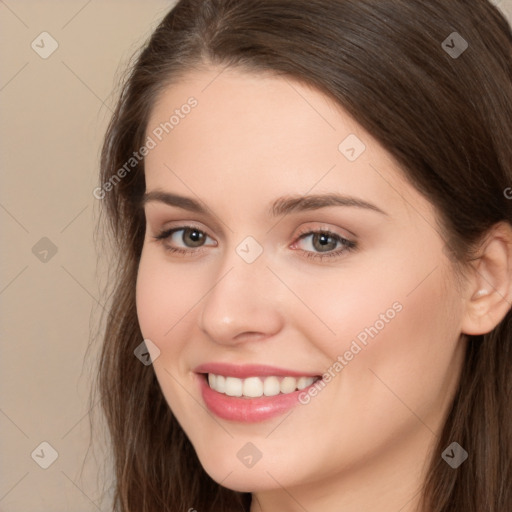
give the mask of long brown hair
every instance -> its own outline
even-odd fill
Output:
[[[468,263],[472,248],[497,221],[512,222],[512,203],[503,192],[512,184],[512,40],[511,28],[497,9],[484,0],[180,0],[161,22],[129,71],[105,138],[101,160],[101,182],[96,195],[102,200],[106,217],[100,220],[107,226],[115,251],[114,280],[98,374],[97,384],[111,439],[115,474],[114,499],[116,512],[160,512],[196,509],[202,512],[249,511],[251,494],[234,492],[215,483],[202,468],[191,445],[165,401],[151,366],[144,366],[134,355],[134,350],[142,341],[135,305],[135,284],[146,224],[139,202],[145,188],[143,158],[119,179],[119,170],[145,142],[148,117],[159,93],[193,68],[207,63],[241,68],[251,72],[270,72],[308,83],[335,100],[387,149],[404,170],[404,175],[437,209],[450,252],[456,265]],[[510,312],[491,334],[470,337],[459,387],[431,460],[423,492],[424,512],[503,512],[512,508],[512,319]],[[455,440],[469,453],[469,459],[455,471],[441,459],[441,452]],[[464,50],[460,55],[449,49]]]

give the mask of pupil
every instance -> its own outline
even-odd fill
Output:
[[[187,244],[190,246],[197,246],[201,245],[203,241],[204,235],[203,233],[196,229],[190,229],[190,228],[184,231],[184,237],[187,236],[192,243]]]
[[[315,235],[313,242],[315,249],[325,252],[329,250],[332,250],[336,248],[336,240],[328,234],[323,233]]]

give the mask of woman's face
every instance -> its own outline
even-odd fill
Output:
[[[301,488],[301,492],[320,493],[321,484],[338,486],[378,472],[393,478],[420,476],[426,456],[438,433],[458,379],[464,345],[459,341],[464,303],[455,286],[455,276],[444,250],[433,208],[403,177],[388,153],[350,117],[319,92],[288,79],[214,68],[192,73],[163,93],[150,116],[146,160],[146,234],[137,283],[137,307],[141,331],[154,349],[154,370],[166,400],[192,443],[205,470],[225,487],[245,491]],[[206,373],[222,376],[211,377],[214,390],[208,386]]]

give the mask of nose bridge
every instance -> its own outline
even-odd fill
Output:
[[[210,289],[202,302],[202,308],[200,318],[201,328],[214,340],[221,343],[228,343],[238,340],[246,333],[268,335],[276,332],[280,329],[282,320],[277,302],[278,294],[272,290],[278,284],[272,274],[267,267],[267,261],[261,249],[256,257],[254,242],[247,240],[225,254],[222,261],[218,268]]]

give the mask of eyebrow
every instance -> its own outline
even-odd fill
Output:
[[[329,193],[327,194],[322,194],[303,196],[289,196],[276,199],[272,204],[268,212],[270,216],[276,217],[294,212],[316,210],[327,207],[336,206],[354,207],[377,212],[384,215],[388,215],[385,211],[373,204],[359,198],[339,194]],[[142,201],[143,208],[148,202],[160,202],[170,206],[178,207],[193,212],[203,214],[208,214],[208,209],[202,203],[192,198],[186,197],[171,193],[160,191],[151,191],[144,194]]]
[[[315,210],[327,207],[336,206],[354,207],[371,210],[386,215],[388,214],[375,205],[359,198],[333,193],[328,194],[301,196],[294,196],[279,198],[273,203],[270,211],[271,215],[275,217],[297,211]]]
[[[170,206],[178,207],[189,211],[203,214],[207,214],[207,209],[198,201],[194,199],[174,194],[161,191],[153,191],[145,193],[142,199],[142,208],[149,202],[160,202]]]

